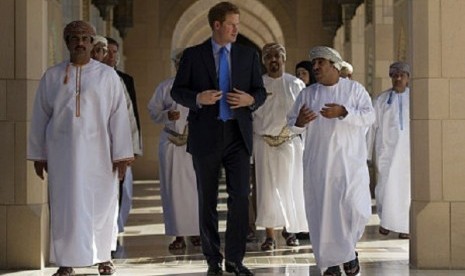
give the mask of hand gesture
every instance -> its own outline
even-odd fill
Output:
[[[232,109],[238,109],[236,108],[251,106],[254,102],[255,101],[253,97],[249,94],[243,91],[233,88],[233,91],[227,93],[227,101],[231,108]]]
[[[347,111],[344,106],[334,103],[328,103],[321,109],[320,113],[322,116],[329,119],[341,117],[341,116],[344,117],[347,115]]]
[[[299,113],[295,123],[295,126],[299,127],[303,127],[308,123],[316,119],[317,118],[317,114],[304,105],[303,105],[299,111]]]
[[[197,95],[197,103],[201,105],[212,105],[216,103],[221,97],[222,93],[221,91],[213,90],[206,90],[198,94]]]
[[[180,111],[176,110],[169,110],[168,113],[168,120],[173,121],[179,120],[180,118]]]

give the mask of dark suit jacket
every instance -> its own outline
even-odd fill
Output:
[[[119,70],[116,70],[117,74],[122,78],[127,90],[131,100],[133,107],[135,117],[137,125],[140,134],[140,123],[137,104],[136,94],[133,77]]]
[[[199,108],[196,103],[196,97],[198,93],[211,89],[219,90],[218,80],[212,48],[211,38],[203,43],[185,50],[171,91],[172,98],[178,103],[191,109],[188,116],[189,133],[187,149],[192,155],[209,153],[219,149],[222,138],[222,122],[218,120],[219,108],[219,101],[213,105],[206,105]],[[238,123],[244,143],[249,153],[252,154],[252,112],[265,102],[266,92],[263,83],[258,55],[255,50],[238,44],[232,43],[230,56],[231,66],[231,77],[232,87],[248,93],[255,98],[254,108],[246,107],[234,109],[234,116]]]

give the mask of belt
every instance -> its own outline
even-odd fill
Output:
[[[170,142],[177,146],[182,146],[186,144],[187,142],[188,132],[187,125],[186,125],[182,134],[179,133],[167,127],[164,127],[164,131],[169,134],[168,139]]]

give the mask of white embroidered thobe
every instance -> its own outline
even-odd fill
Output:
[[[410,159],[410,138],[409,87],[402,93],[396,93],[392,90],[386,91],[379,95],[373,103],[376,114],[376,122],[370,130],[370,137],[374,137],[375,164],[377,175],[377,181],[375,192],[377,211],[380,218],[380,225],[386,229],[401,233],[409,233],[409,217],[411,188]]]
[[[288,117],[289,126],[297,132],[304,132],[306,135],[304,149],[304,188],[311,241],[313,250],[318,266],[322,268],[341,264],[355,259],[355,247],[357,242],[361,237],[371,214],[371,201],[369,187],[369,177],[367,165],[367,152],[365,136],[367,129],[376,119],[369,95],[361,84],[351,80],[340,78],[337,84],[330,86],[325,86],[318,83],[305,88],[299,95]],[[328,119],[318,113],[326,103],[336,103],[344,106],[349,114],[343,119],[338,118]],[[305,105],[318,114],[317,118],[309,123],[304,128],[294,127],[300,108]]]
[[[161,195],[165,228],[165,234],[172,236],[199,236],[198,196],[197,191],[196,177],[192,161],[192,156],[186,150],[186,145],[177,146],[168,140],[169,135],[165,130],[161,130],[158,153],[159,157],[160,191]],[[187,117],[189,109],[174,102],[170,95],[170,91],[175,78],[170,78],[161,83],[156,89],[148,105],[150,116],[153,122],[164,125],[164,127],[179,134],[183,134],[187,125]],[[176,110],[180,112],[180,119],[173,121],[168,120],[168,110]]]
[[[31,121],[27,158],[31,160],[40,160],[47,161],[51,226],[50,233],[51,248],[50,261],[60,266],[80,267],[111,260],[110,251],[114,234],[118,195],[118,174],[113,168],[113,161],[133,159],[133,154],[127,109],[122,86],[116,73],[113,69],[99,62],[92,60],[79,69],[73,65],[69,65],[68,74],[66,69],[68,62],[63,62],[47,70],[41,80],[37,91]],[[65,75],[68,75],[67,84],[64,83]],[[80,86],[79,98],[76,90]],[[77,76],[80,71],[80,82]]]
[[[263,76],[264,85],[267,91],[267,98],[264,104],[254,112],[253,126],[254,132],[253,143],[257,189],[257,214],[256,225],[269,228],[285,226],[287,231],[291,233],[308,232],[308,226],[306,217],[303,190],[303,167],[302,163],[303,143],[299,135],[278,146],[271,146],[265,142],[262,135],[278,136],[287,123],[286,117],[299,93],[306,86],[301,80],[289,74],[284,74],[283,76],[275,79],[267,75]]]

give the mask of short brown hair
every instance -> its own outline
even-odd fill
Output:
[[[240,14],[239,9],[237,6],[229,2],[220,2],[214,6],[209,10],[208,17],[209,24],[212,29],[215,21],[219,21],[221,23],[225,21],[225,18],[227,14]]]

